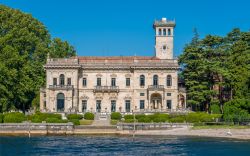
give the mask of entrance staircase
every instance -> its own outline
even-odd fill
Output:
[[[95,126],[110,126],[110,115],[109,115],[105,113],[97,113],[96,112],[94,121],[92,125]]]

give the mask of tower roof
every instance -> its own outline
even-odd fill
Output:
[[[155,20],[154,25],[153,23],[153,28],[158,27],[175,27],[176,26],[175,21],[171,21],[166,19],[167,18],[163,18],[160,20]]]

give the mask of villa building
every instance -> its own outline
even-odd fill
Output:
[[[185,91],[183,88],[179,88],[178,81],[178,72],[179,68],[178,61],[173,58],[173,47],[175,22],[163,18],[154,22],[153,27],[155,31],[155,55],[151,57],[145,56],[128,56],[98,57],[80,56],[69,58],[48,58],[44,67],[46,71],[46,86],[40,90],[40,111],[57,112],[135,112],[144,111],[142,112],[152,111],[157,112],[175,110],[186,108]]]

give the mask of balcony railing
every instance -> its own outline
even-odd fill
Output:
[[[150,90],[164,90],[164,85],[149,85],[148,88]]]
[[[66,90],[73,89],[73,85],[49,85],[49,89],[61,89]]]
[[[94,91],[95,92],[119,92],[119,87],[117,86],[95,86]]]

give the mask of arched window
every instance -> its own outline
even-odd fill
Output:
[[[163,29],[163,35],[166,36],[166,29]]]
[[[168,29],[168,36],[172,35],[171,34],[171,29]]]
[[[158,75],[154,75],[153,78],[153,84],[154,86],[158,85]]]
[[[171,75],[168,75],[167,78],[167,86],[172,86],[172,79]]]
[[[162,34],[162,30],[160,28],[158,31],[158,35],[161,36]]]
[[[61,74],[60,77],[60,85],[64,85],[65,83],[64,84],[65,79],[64,74]]]
[[[140,75],[140,86],[145,86],[145,76],[144,75]]]

